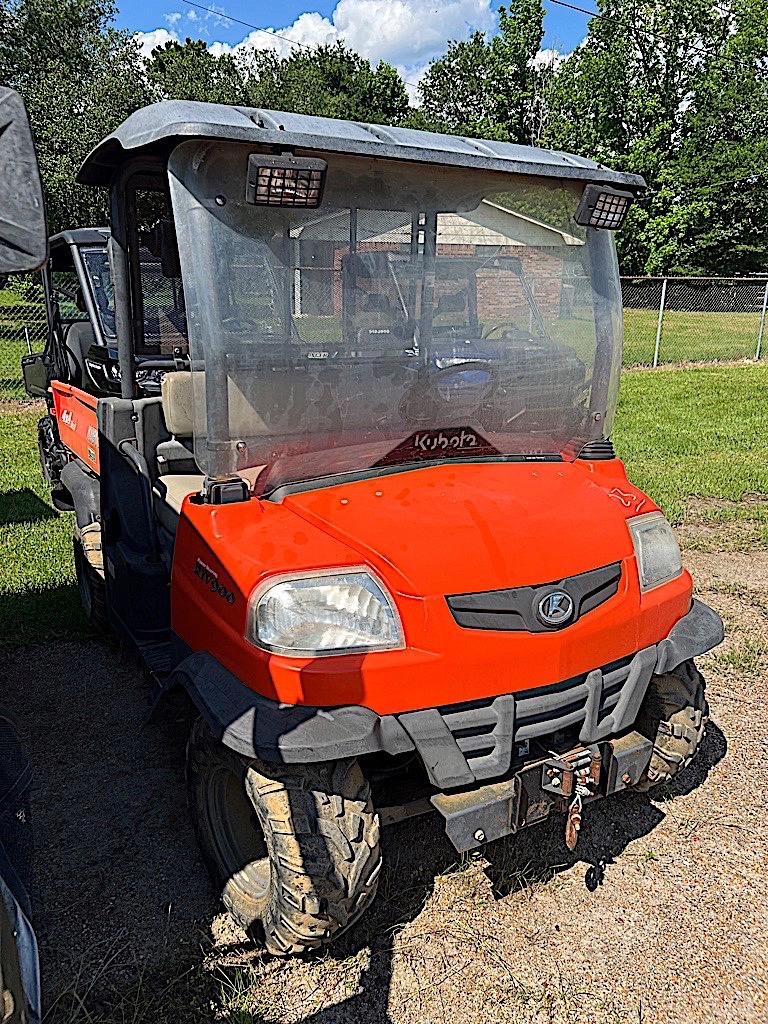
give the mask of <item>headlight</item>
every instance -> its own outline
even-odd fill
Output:
[[[249,602],[247,639],[269,650],[293,655],[344,654],[357,651],[379,651],[403,647],[403,632],[394,604],[381,585],[368,571],[355,569],[332,571],[319,575],[284,578],[264,584],[255,590]]]
[[[633,541],[638,567],[641,591],[646,591],[675,578],[682,572],[681,554],[674,532],[664,516],[659,512],[653,512],[633,518],[627,522]]]

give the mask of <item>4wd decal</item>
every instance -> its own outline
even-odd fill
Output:
[[[195,576],[208,586],[209,590],[223,599],[230,605],[234,604],[235,600],[235,596],[233,592],[227,589],[224,585],[219,582],[218,574],[201,560],[198,557],[194,569]]]
[[[435,459],[460,458],[468,455],[479,456],[493,456],[501,453],[480,434],[467,427],[417,431],[398,445],[377,462],[377,466],[391,465],[402,462],[409,462]]]

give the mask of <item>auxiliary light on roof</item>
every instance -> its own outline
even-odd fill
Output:
[[[634,193],[627,191],[622,191],[605,186],[591,184],[586,186],[576,212],[575,219],[579,225],[610,230],[616,230],[622,226],[629,208],[634,199]]]
[[[249,160],[246,193],[246,200],[249,204],[278,207],[318,208],[321,202],[327,167],[327,162],[319,158],[299,157],[289,154],[274,156],[251,154]]]

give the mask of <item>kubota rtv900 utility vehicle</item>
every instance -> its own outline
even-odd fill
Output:
[[[201,713],[188,743],[189,786],[200,842],[228,906],[245,926],[259,926],[270,951],[286,953],[322,946],[355,920],[373,898],[380,865],[379,823],[433,808],[458,851],[467,851],[564,811],[565,841],[574,847],[585,805],[598,797],[667,780],[689,762],[702,738],[707,712],[702,679],[692,661],[723,637],[719,617],[696,600],[672,530],[656,505],[629,482],[609,440],[618,389],[622,342],[621,297],[613,236],[642,181],[577,157],[518,146],[243,108],[170,101],[138,111],[90,154],[80,181],[111,189],[111,227],[55,238],[47,284],[52,326],[46,353],[24,359],[28,388],[50,402],[40,429],[42,462],[58,504],[76,510],[75,555],[84,607],[136,646],[161,687],[184,686]]]

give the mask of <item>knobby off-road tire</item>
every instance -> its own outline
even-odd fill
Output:
[[[217,741],[201,718],[191,730],[187,753],[187,780],[190,804],[201,849],[208,868],[221,889],[223,903],[243,927],[264,942],[270,954],[285,956],[318,948],[329,943],[358,918],[374,899],[381,862],[378,816],[373,808],[369,787],[356,760],[304,765],[279,765],[243,758]]]
[[[89,624],[99,631],[105,632],[109,629],[101,543],[101,531],[99,523],[93,523],[82,528],[76,527],[73,534],[73,543],[74,557],[79,594],[82,607]]]
[[[672,779],[691,762],[704,736],[709,711],[705,695],[705,681],[692,660],[688,660],[670,672],[652,678],[637,724],[638,730],[653,741],[653,752],[648,767],[636,787],[644,791]]]

